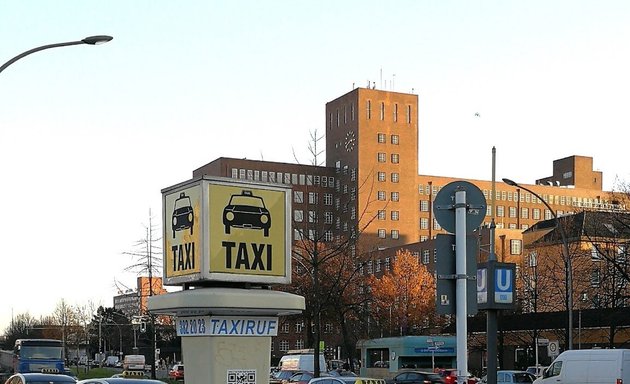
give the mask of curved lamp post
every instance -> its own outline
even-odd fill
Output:
[[[567,302],[568,321],[567,326],[567,344],[566,349],[573,349],[573,319],[572,315],[573,299],[572,270],[572,265],[569,250],[568,242],[565,230],[563,225],[561,225],[555,212],[545,199],[533,191],[521,185],[510,179],[502,178],[503,182],[511,186],[517,187],[529,192],[535,196],[544,203],[545,206],[549,209],[560,232],[562,243],[562,251],[565,263],[565,279]]]
[[[78,41],[51,44],[38,47],[31,49],[20,54],[3,64],[0,68],[0,73],[4,70],[9,66],[18,60],[28,55],[42,50],[59,47],[84,44],[93,45],[97,45],[105,43],[112,40],[114,37],[103,35],[98,35],[96,36],[90,36]]]

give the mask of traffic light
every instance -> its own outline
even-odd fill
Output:
[[[144,321],[140,323],[140,332],[145,333],[146,331],[146,321],[145,323]]]

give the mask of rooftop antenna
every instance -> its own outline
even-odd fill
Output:
[[[383,81],[382,70],[382,66],[380,69],[380,84],[379,86],[382,90],[383,88]]]

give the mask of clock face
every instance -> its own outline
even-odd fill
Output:
[[[344,146],[347,152],[349,152],[353,150],[356,144],[356,137],[354,131],[348,131],[345,137]]]

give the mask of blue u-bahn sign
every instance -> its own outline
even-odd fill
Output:
[[[516,300],[515,279],[515,263],[501,263],[494,261],[489,261],[484,263],[479,264],[477,272],[477,303],[479,309],[510,309],[514,308]]]

